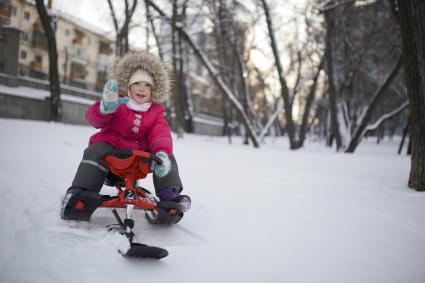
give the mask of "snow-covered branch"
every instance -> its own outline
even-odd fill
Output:
[[[345,152],[348,153],[353,153],[360,142],[366,129],[369,122],[372,116],[373,112],[377,105],[380,97],[383,95],[398,73],[402,65],[403,59],[403,55],[401,55],[398,60],[392,71],[381,85],[376,91],[373,96],[369,104],[366,109],[365,113],[362,118],[358,127],[354,133],[352,138]]]
[[[368,125],[364,131],[362,136],[364,136],[368,131],[372,131],[377,129],[384,121],[390,118],[395,116],[405,109],[409,104],[409,101],[405,101],[405,102],[395,109],[394,110],[383,115],[375,122],[372,124]]]
[[[320,13],[324,13],[334,9],[340,6],[356,2],[356,0],[345,0],[337,1],[330,0],[323,2],[319,7],[319,9]]]
[[[273,123],[281,112],[283,111],[283,107],[279,106],[281,99],[282,101],[282,97],[280,96],[277,101],[275,105],[276,105],[276,108],[274,112],[269,118],[266,124],[263,128],[259,136],[259,140],[262,141],[267,133],[269,129],[273,124]]]

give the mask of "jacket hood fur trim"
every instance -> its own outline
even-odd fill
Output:
[[[153,77],[152,98],[153,103],[161,103],[167,100],[170,94],[170,75],[168,66],[159,58],[154,55],[141,51],[130,51],[115,63],[112,72],[111,78],[117,81],[119,88],[119,92],[126,95],[129,87],[129,82],[130,78],[138,69],[142,69],[148,72]]]

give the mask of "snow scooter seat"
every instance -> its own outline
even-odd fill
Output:
[[[137,186],[137,180],[144,179],[151,171],[151,161],[154,160],[159,163],[163,162],[154,155],[148,152],[126,149],[114,149],[103,157],[110,171],[105,181],[105,185],[111,185],[116,187],[118,191],[118,196],[112,197],[103,195],[103,200],[100,206],[104,207],[123,208],[130,204],[134,205],[134,208],[145,210],[148,221],[154,224],[174,224],[180,221],[183,216],[183,210],[180,204],[174,202],[164,201],[160,201],[156,198],[147,190],[141,187]],[[125,186],[125,190],[121,188]]]

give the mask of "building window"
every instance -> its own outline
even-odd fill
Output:
[[[35,61],[38,63],[42,63],[42,61],[43,57],[40,55],[36,55],[35,57]]]
[[[26,41],[28,40],[28,34],[26,32],[22,31],[20,35],[20,39]]]
[[[12,15],[15,16],[16,16],[17,12],[17,11],[16,7],[12,6]]]
[[[102,54],[107,55],[111,55],[113,51],[108,42],[100,41],[99,46],[99,53]]]
[[[101,91],[102,91],[103,87],[107,80],[108,76],[108,72],[104,71],[99,71],[97,72],[96,85],[96,90]]]
[[[83,44],[84,33],[76,29],[74,29],[75,35],[75,37],[72,42],[74,43],[72,44],[76,44],[81,45]]]
[[[27,57],[27,52],[24,50],[23,49],[20,53],[20,58],[25,60]]]
[[[36,70],[42,70],[42,61],[43,59],[41,55],[35,55],[34,59],[30,64],[31,69]]]
[[[48,47],[47,38],[43,31],[38,31],[35,29],[33,30],[32,39],[32,47],[45,50],[48,50]]]
[[[65,29],[65,36],[68,37],[70,32],[69,29]]]
[[[26,20],[30,20],[30,14],[27,10],[25,13],[24,11],[24,19]]]
[[[10,2],[6,1],[0,1],[0,16],[6,17],[6,18],[10,19],[10,18],[12,11],[12,6]]]
[[[74,62],[71,62],[71,70],[70,77],[73,79],[80,79],[84,80],[87,74],[86,66],[85,65]]]

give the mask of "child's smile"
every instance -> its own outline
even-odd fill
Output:
[[[145,98],[147,96],[143,93],[136,93],[136,96],[141,98]]]
[[[136,103],[141,104],[152,101],[151,100],[152,94],[152,88],[150,84],[145,82],[140,81],[135,83],[130,86],[129,91],[130,98],[136,102]]]

